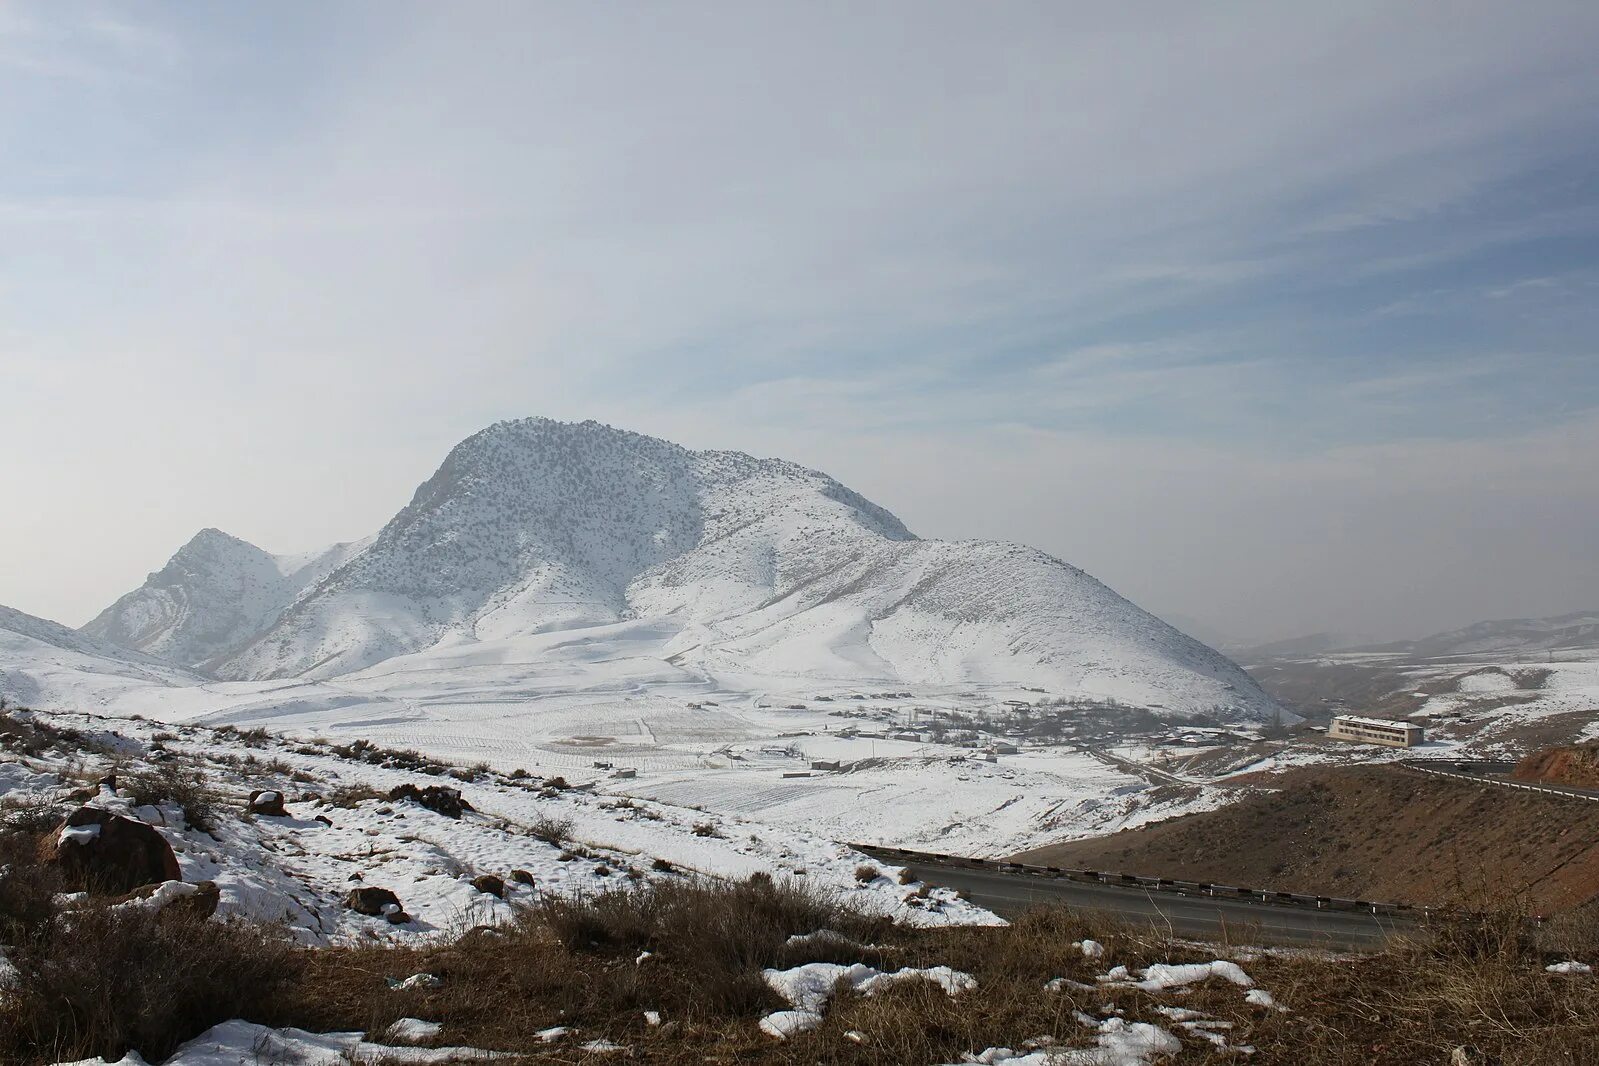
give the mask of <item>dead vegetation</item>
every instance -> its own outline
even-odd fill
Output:
[[[1176,942],[1152,931],[1061,908],[1035,910],[1006,928],[911,929],[865,913],[805,884],[758,875],[740,884],[674,876],[576,898],[543,898],[500,928],[473,928],[446,942],[422,946],[365,945],[299,950],[263,927],[101,904],[65,912],[52,869],[36,863],[38,831],[14,827],[0,835],[0,934],[19,977],[0,1003],[0,1060],[28,1066],[137,1049],[152,1062],[210,1025],[232,1017],[323,1032],[357,1030],[379,1034],[402,1016],[442,1022],[445,1042],[523,1053],[532,1061],[574,1062],[573,1042],[549,1044],[538,1035],[553,1026],[571,1027],[578,1040],[607,1039],[633,1049],[634,1058],[670,1064],[707,1062],[863,1064],[955,1062],[964,1054],[1041,1039],[1076,1048],[1093,1044],[1082,1016],[1151,1022],[1180,1037],[1183,1062],[1232,1061],[1157,1010],[1175,1003],[1222,1023],[1229,1044],[1253,1046],[1252,1063],[1330,1066],[1447,1062],[1454,1048],[1470,1047],[1482,1061],[1547,1066],[1599,1062],[1599,1003],[1591,978],[1545,973],[1548,962],[1573,957],[1595,962],[1599,921],[1582,912],[1535,932],[1518,915],[1471,926],[1445,927],[1379,954],[1356,957],[1239,951]],[[759,1017],[788,1006],[762,979],[762,970],[822,961],[867,964],[880,970],[943,965],[974,975],[976,988],[953,997],[928,981],[906,981],[870,998],[840,989],[816,1030],[779,1042],[758,1031]],[[1249,1004],[1237,986],[1213,978],[1179,997],[1097,982],[1111,967],[1214,959],[1235,958],[1287,1011]],[[395,990],[393,984],[420,972],[438,976],[438,987]],[[1104,944],[1104,957],[1089,958],[1077,944],[1090,937]],[[1076,983],[1051,992],[1045,986],[1058,977]]]
[[[379,1032],[403,1016],[443,1021],[449,1042],[521,1052],[536,1061],[573,1062],[571,1050],[545,1044],[536,1034],[555,1025],[571,1027],[581,1040],[604,1038],[634,1049],[634,1056],[661,1063],[928,1063],[960,1061],[963,1054],[1042,1038],[1066,1047],[1092,1045],[1077,1012],[1159,1024],[1183,1040],[1182,1062],[1233,1061],[1156,1010],[1175,1003],[1225,1024],[1228,1043],[1255,1048],[1248,1061],[1266,1066],[1398,1066],[1449,1061],[1454,1048],[1469,1048],[1477,1061],[1549,1066],[1599,1062],[1599,1006],[1590,979],[1545,973],[1551,955],[1517,918],[1435,935],[1363,957],[1229,951],[1288,1011],[1248,1004],[1237,986],[1213,979],[1182,996],[1103,986],[1095,980],[1112,966],[1214,960],[1219,952],[1064,909],[1035,910],[1007,928],[913,930],[857,914],[803,890],[758,879],[742,885],[685,882],[540,904],[504,931],[475,930],[453,944],[429,949],[352,948],[311,952],[305,977],[264,1020],[321,1030],[357,1028]],[[953,998],[930,982],[908,981],[871,998],[840,991],[817,1030],[780,1043],[758,1032],[758,1017],[786,1005],[760,980],[760,970],[810,961],[863,962],[881,969],[944,964],[975,975],[978,987]],[[422,971],[441,977],[439,988],[394,992],[388,982]],[[1090,936],[1105,943],[1105,957],[1090,960],[1075,944]],[[841,934],[791,943],[788,934],[826,928]],[[1044,985],[1059,976],[1089,987],[1046,991]],[[647,1025],[644,1011],[660,1012],[667,1024]]]
[[[118,777],[118,787],[134,806],[174,804],[180,808],[188,825],[198,830],[207,831],[216,824],[220,816],[220,801],[203,768],[194,761],[173,758],[164,761],[146,765],[136,772],[123,774]]]
[[[81,730],[54,725],[46,717],[28,709],[12,707],[0,700],[0,750],[24,758],[37,758],[48,755],[78,758],[87,755],[106,755],[115,752],[115,747],[106,737],[92,735]]]
[[[58,868],[40,860],[42,840],[59,826],[59,814],[48,825],[10,823],[0,831],[0,943],[13,971],[0,994],[0,1062],[31,1064],[104,1056],[114,1060],[133,1047],[153,1062],[212,1025],[245,1014],[277,999],[306,960],[279,929],[244,922],[209,920],[187,907],[120,906],[108,898],[85,899],[62,896],[66,884]]]

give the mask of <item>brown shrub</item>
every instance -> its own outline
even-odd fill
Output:
[[[528,826],[529,835],[553,846],[560,846],[570,840],[573,829],[572,820],[543,815]]]
[[[135,806],[156,805],[170,802],[180,807],[187,823],[194,829],[208,831],[215,825],[218,817],[218,802],[203,769],[196,762],[173,759],[154,764],[119,778],[118,788]]]
[[[367,800],[387,800],[387,793],[365,783],[350,785],[343,785],[336,787],[329,793],[328,800],[333,806],[341,808],[352,808]]]
[[[827,928],[867,941],[890,927],[888,919],[868,915],[802,882],[775,882],[768,878],[740,883],[695,879],[644,882],[577,898],[546,898],[522,917],[522,930],[544,929],[570,951],[629,955],[646,950],[669,958],[692,973],[677,998],[697,1016],[712,1014],[746,1015],[775,1003],[761,976],[762,968],[788,963],[787,938]]]
[[[18,987],[0,1001],[0,1060],[25,1063],[70,1060],[98,1055],[114,1060],[132,1048],[154,1062],[215,1023],[250,1014],[275,997],[296,974],[298,958],[285,936],[267,926],[205,919],[182,907],[153,912],[137,907],[91,906],[57,914],[37,925],[7,951],[19,974]]]

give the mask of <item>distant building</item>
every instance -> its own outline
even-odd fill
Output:
[[[1333,718],[1332,723],[1326,734],[1331,738],[1386,746],[1409,748],[1421,743],[1425,737],[1423,727],[1417,724],[1349,715],[1341,715]]]
[[[840,761],[832,760],[813,760],[810,765],[812,770],[823,771],[837,771],[841,770],[841,765]]]

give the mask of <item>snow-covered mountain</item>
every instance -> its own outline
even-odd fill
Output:
[[[270,627],[301,591],[355,555],[365,543],[343,544],[305,555],[277,556],[219,530],[210,527],[197,534],[139,588],[122,597],[82,628],[85,634],[196,669],[208,670]]]
[[[69,705],[95,707],[112,695],[134,689],[194,684],[202,679],[167,662],[98,639],[61,624],[0,605],[0,695],[15,703],[32,706]]]
[[[1434,657],[1491,653],[1533,653],[1545,651],[1599,651],[1599,611],[1581,611],[1562,616],[1481,621],[1462,628],[1441,633],[1417,640],[1380,645],[1371,650],[1402,652],[1418,656]]]
[[[1083,572],[1036,550],[1005,543],[920,541],[891,514],[823,474],[786,462],[717,451],[700,452],[598,424],[529,419],[497,424],[463,441],[374,539],[325,565],[290,571],[266,554],[208,533],[196,561],[178,559],[91,625],[97,633],[149,634],[139,646],[181,648],[187,660],[228,679],[328,678],[360,671],[395,656],[475,645],[649,619],[660,636],[658,654],[673,665],[707,672],[929,683],[1021,682],[1063,695],[1107,696],[1180,714],[1221,707],[1244,717],[1270,714],[1273,703],[1231,661],[1141,610]]]

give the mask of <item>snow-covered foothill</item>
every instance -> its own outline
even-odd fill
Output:
[[[547,894],[593,893],[632,883],[629,878],[696,876],[798,878],[864,909],[918,925],[996,923],[1000,919],[942,889],[911,905],[894,879],[861,887],[853,871],[868,858],[845,845],[788,830],[637,800],[625,802],[584,789],[545,787],[536,781],[482,774],[474,781],[447,781],[460,788],[473,809],[456,819],[409,800],[385,798],[397,785],[437,785],[439,777],[344,758],[326,749],[253,738],[248,744],[231,732],[181,727],[161,742],[167,753],[196,761],[218,786],[243,793],[280,789],[292,801],[290,817],[245,817],[242,802],[222,803],[238,813],[218,815],[204,832],[188,824],[181,809],[172,803],[134,808],[123,794],[104,790],[90,805],[151,824],[171,846],[183,878],[130,905],[159,906],[205,880],[218,886],[217,913],[285,924],[300,941],[315,945],[372,937],[391,939],[448,934],[462,928],[508,920],[515,905]],[[0,796],[56,802],[67,789],[63,777],[78,756],[40,757],[28,771],[0,761]],[[406,919],[398,924],[352,910],[347,897],[361,886],[393,891]],[[163,728],[152,722],[118,721],[123,769],[135,773],[144,765],[137,756]],[[568,826],[565,841],[542,840],[531,827],[547,822]],[[271,759],[277,771],[242,771],[244,757]],[[99,722],[84,716],[56,715],[52,721],[76,726]],[[481,890],[483,874],[498,880],[499,894]],[[356,798],[333,802],[343,792]]]

